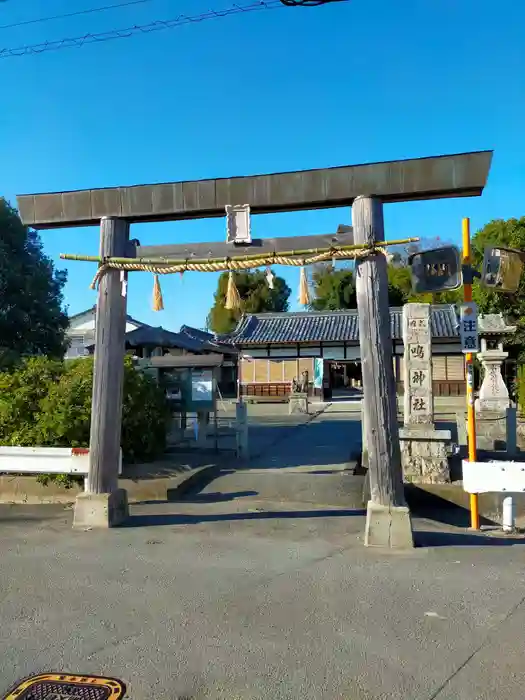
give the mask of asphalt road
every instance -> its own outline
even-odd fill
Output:
[[[376,698],[523,700],[523,644],[525,640],[524,546],[518,541],[472,536],[458,530],[441,533],[432,523],[416,522],[421,544],[445,545],[396,555],[366,550],[362,547],[363,516],[345,511],[320,512],[290,503],[285,506],[240,497],[233,501],[135,506],[129,527],[110,531],[72,532],[71,511],[55,507],[0,506],[0,636],[0,677],[6,689],[17,677],[44,670],[106,673],[126,680],[132,700],[187,698],[319,698],[353,700]]]
[[[524,700],[523,648],[525,640],[525,540],[481,535],[423,520],[414,520],[418,548],[404,555],[367,550],[363,546],[364,518],[362,511],[322,506],[330,482],[348,480],[349,443],[358,438],[360,426],[336,406],[308,425],[293,426],[284,418],[278,440],[264,438],[264,422],[261,418],[261,454],[244,473],[225,474],[183,503],[135,505],[128,526],[110,531],[71,531],[72,511],[59,506],[0,506],[0,683],[7,689],[20,677],[45,670],[105,674],[125,680],[131,700],[218,699],[362,700],[392,698],[419,700]],[[307,479],[316,479],[320,470],[322,485],[313,489]]]

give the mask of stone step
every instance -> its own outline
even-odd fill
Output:
[[[360,510],[364,508],[363,497],[364,476],[355,476],[351,473],[343,471],[329,472],[311,472],[273,469],[269,470],[240,471],[225,475],[216,479],[210,483],[198,494],[199,498],[209,498],[215,495],[222,500],[229,496],[233,499],[247,497],[265,500],[336,506]],[[189,494],[187,499],[191,501],[193,495]]]

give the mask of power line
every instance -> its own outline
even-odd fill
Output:
[[[0,59],[30,55],[70,48],[80,48],[86,44],[105,42],[118,39],[127,38],[142,33],[148,33],[168,29],[172,29],[186,24],[197,23],[213,19],[220,19],[233,15],[258,11],[276,9],[285,7],[280,0],[259,0],[247,5],[240,5],[236,4],[223,10],[213,10],[197,15],[180,15],[176,18],[165,20],[158,20],[145,25],[135,25],[131,27],[93,34],[89,33],[82,36],[63,39],[18,47],[0,49]]]
[[[5,25],[0,25],[0,30],[13,28],[51,21],[64,18],[69,18],[77,16],[91,14],[119,8],[151,2],[151,0],[127,0],[126,2],[122,2],[115,4],[67,13],[27,20]]]
[[[41,23],[66,18],[90,14],[151,2],[153,0],[127,0],[127,1],[109,5],[72,12],[27,20],[5,25],[0,25],[0,30],[14,28]],[[290,6],[315,7],[335,2],[345,2],[348,0],[280,0],[283,5]]]
[[[327,4],[335,2],[345,2],[348,0],[280,0],[283,5],[291,7],[291,6],[312,7],[316,7]]]

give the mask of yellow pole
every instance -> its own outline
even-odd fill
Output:
[[[468,461],[472,462],[476,462],[476,425],[474,401],[474,378],[473,353],[470,352],[465,355],[465,365],[467,385],[467,429],[468,451]],[[471,265],[470,224],[469,218],[464,218],[462,222],[463,262],[466,265]],[[478,494],[470,494],[471,527],[479,531],[479,517]],[[464,302],[472,302],[472,283],[464,284]]]

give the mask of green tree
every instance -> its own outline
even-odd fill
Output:
[[[412,295],[412,285],[410,269],[407,265],[399,265],[390,263],[388,266],[389,300],[391,306],[401,306],[407,302]]]
[[[0,197],[0,367],[25,355],[47,355],[53,357],[62,357],[66,348],[65,333],[68,323],[67,317],[62,308],[63,298],[62,293],[66,280],[66,272],[55,270],[52,262],[43,252],[42,245],[37,233],[23,225],[16,210],[4,199]]]
[[[473,295],[482,313],[502,313],[509,322],[517,326],[517,332],[508,345],[508,350],[512,356],[521,362],[525,362],[525,275],[523,275],[517,291],[511,294],[493,291],[482,286],[477,280],[474,285]],[[525,216],[518,219],[514,218],[506,220],[493,220],[476,232],[472,240],[473,261],[476,267],[480,269],[483,259],[485,248],[496,246],[507,247],[525,251]]]
[[[352,270],[348,268],[334,269],[332,264],[316,267],[312,276],[313,286],[315,295],[309,307],[313,310],[326,310],[353,309],[357,307],[354,274]],[[388,265],[389,303],[392,307],[401,306],[408,302],[432,303],[437,304],[456,303],[462,299],[461,289],[433,294],[414,294],[412,290],[412,284],[410,268],[400,254]]]
[[[28,357],[11,371],[0,371],[0,444],[7,444],[27,446],[40,444],[41,437],[38,418],[40,411],[40,405],[47,397],[50,385],[59,381],[65,368],[61,361],[54,361],[44,357]]]
[[[354,278],[352,270],[348,268],[343,268],[335,269],[332,264],[321,264],[314,267],[311,279],[313,285],[314,297],[311,302],[310,309],[317,311],[356,308],[357,304]]]
[[[241,303],[239,308],[231,310],[225,309],[229,273],[225,272],[220,275],[217,290],[214,296],[214,303],[208,315],[207,322],[208,327],[216,333],[228,333],[233,331],[243,313],[280,312],[287,311],[289,307],[289,299],[291,291],[283,278],[276,276],[273,281],[273,290],[269,287],[265,274],[259,270],[254,271],[244,271],[234,273],[234,280],[240,296]]]
[[[354,274],[353,270],[348,267],[334,268],[332,264],[316,266],[312,275],[314,297],[311,302],[310,308],[317,311],[328,310],[351,309],[357,308],[357,304]],[[410,273],[408,268],[403,267],[389,266],[389,300],[391,306],[398,306],[404,304],[410,291]]]
[[[93,368],[93,358],[84,358],[73,361],[57,361],[44,357],[29,357],[20,362],[15,368],[0,373],[0,444],[30,446],[85,447],[89,445],[91,415]],[[129,462],[153,459],[162,454],[166,446],[166,438],[169,427],[170,415],[164,392],[151,377],[136,370],[130,358],[124,358],[123,406],[121,442],[124,458]]]

